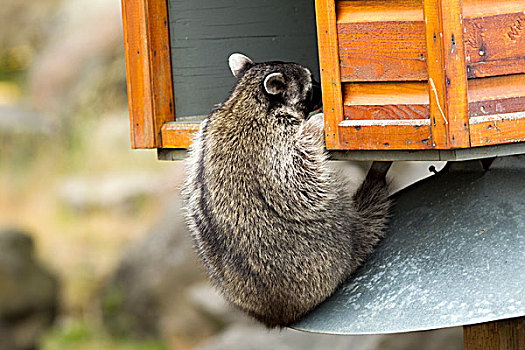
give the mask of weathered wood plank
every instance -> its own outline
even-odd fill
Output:
[[[484,116],[498,114],[502,114],[525,111],[525,74],[502,76],[470,80],[469,83],[468,93],[469,107],[469,117]]]
[[[161,0],[122,0],[124,35],[127,77],[128,100],[130,112],[131,142],[133,148],[152,148],[161,146],[160,130],[165,121],[174,120],[172,83],[171,78],[171,64],[169,52],[169,39],[166,2]]]
[[[497,1],[499,0],[463,0],[463,13],[466,18],[473,17],[480,17],[511,13],[516,13],[525,10],[525,0]]]
[[[394,1],[386,0],[355,0],[347,1],[337,1],[338,23],[349,22],[368,22],[395,21],[423,21],[421,0],[398,0]]]
[[[481,77],[491,75],[500,75],[521,73],[525,73],[525,2],[521,11],[515,13],[487,16],[476,18],[467,18],[465,23],[466,31],[465,43],[466,47],[466,60],[469,78]]]
[[[391,104],[428,104],[429,100],[427,83],[421,82],[381,82],[373,83],[367,82],[365,83],[347,83],[343,84],[343,103],[346,105],[368,105]]]
[[[499,114],[504,114],[517,112],[521,112],[525,111],[525,96],[521,97],[502,98],[491,100],[487,100],[469,103],[469,116],[470,118],[474,117],[496,115]]]
[[[185,149],[190,148],[192,142],[195,136],[199,129],[200,123],[188,123],[170,122],[164,124],[162,128],[162,148],[181,148]]]
[[[515,75],[511,75],[485,78],[481,79],[473,79],[469,81],[468,94],[469,101],[480,101],[525,96],[525,74],[517,74]]]
[[[339,49],[341,62],[341,81],[380,81],[403,80],[421,80],[426,79],[426,54],[425,50],[423,16],[421,1],[405,0],[395,2],[382,0],[378,1],[337,1]]]
[[[469,122],[471,129],[472,146],[478,146],[502,143],[522,141],[525,125],[523,121],[512,121],[508,119],[512,113],[521,112],[525,113],[525,74],[502,76],[470,80],[468,88],[468,96]],[[367,129],[366,133],[370,134],[374,130],[383,130],[376,128],[371,128],[366,124],[376,120],[386,120],[385,128],[394,127],[396,120],[416,120],[428,118],[430,114],[429,97],[429,91],[432,87],[424,82],[372,83],[343,83],[343,92],[344,118],[355,123],[361,123]],[[364,139],[345,137],[344,144],[340,143],[341,149],[363,149],[360,143]],[[379,149],[396,149],[398,143],[385,139],[383,143],[388,143],[388,147]],[[409,149],[408,145],[418,147],[417,142],[412,142],[407,145],[401,145],[404,149]],[[401,133],[407,130],[412,131],[408,128],[398,128],[396,132]],[[341,135],[346,135],[350,132],[342,130]],[[381,137],[392,137],[383,132]],[[486,119],[478,119],[474,117],[483,117]],[[433,119],[429,127],[433,127]],[[375,144],[380,144],[374,139]]]
[[[426,53],[424,37],[424,26],[422,21],[401,21],[399,22],[369,22],[365,23],[359,22],[352,23],[344,22],[338,24],[338,29],[341,75],[341,80],[345,82],[358,81],[381,81],[422,80],[426,79]]]
[[[319,62],[321,70],[321,82],[323,94],[323,99],[325,127],[325,143],[327,149],[337,149],[340,143],[339,140],[338,125],[343,119],[343,112],[341,82],[339,63],[338,40],[336,24],[336,17],[335,0],[315,0],[316,11],[318,42],[322,43],[319,47]]]
[[[439,0],[440,6],[441,27],[443,35],[442,39],[444,83],[444,88],[446,100],[445,107],[445,114],[448,124],[448,146],[451,148],[462,148],[470,146],[468,118],[467,81],[465,58],[464,33],[462,10],[462,0]]]
[[[338,12],[339,50],[341,62],[341,81],[346,82],[362,81],[415,80],[426,80],[428,77],[426,60],[429,54],[437,55],[439,42],[429,41],[429,33],[439,33],[441,23],[437,2],[428,0],[423,2],[426,13],[426,41],[425,34],[424,8],[421,2],[407,0],[393,3],[386,1],[339,1],[337,6]],[[525,1],[498,2],[490,0],[470,0],[463,2],[465,14],[462,19],[465,26],[466,62],[470,78],[521,73],[525,72]],[[454,7],[445,6],[447,14]]]
[[[429,119],[418,119],[414,120],[379,120],[373,121],[369,120],[365,121],[361,120],[355,121],[346,120],[340,123],[339,130],[341,145],[340,149],[348,149],[369,150],[374,149],[378,150],[399,149],[428,149],[433,148],[430,139],[430,130]]]
[[[432,141],[434,147],[438,149],[446,149],[449,147],[448,138],[448,119],[445,113],[446,107],[445,94],[445,76],[443,71],[444,63],[443,64],[442,26],[439,2],[434,0],[424,0],[425,36],[426,36],[427,54],[428,85],[429,95],[431,125]]]
[[[124,43],[126,63],[128,100],[130,117],[130,122],[131,144],[132,148],[149,148],[156,147],[156,135],[153,117],[153,112],[151,103],[146,103],[151,95],[151,89],[150,82],[148,78],[149,72],[149,53],[147,47],[147,41],[143,40],[146,34],[145,11],[144,5],[142,0],[122,0],[122,9],[124,33]]]
[[[430,113],[430,109],[428,105],[420,104],[393,104],[389,105],[382,105],[350,106],[344,105],[344,114],[345,120],[391,120],[414,119],[424,119],[429,118]]]
[[[476,146],[492,145],[497,144],[515,142],[521,142],[525,141],[525,111],[512,113],[492,115],[488,116],[470,117],[470,123],[471,143],[473,147]]]
[[[386,82],[384,83],[351,83],[343,84],[343,94],[344,116],[347,120],[366,119],[376,120],[381,119],[424,119],[429,117],[429,108],[428,91],[425,83],[421,82],[408,82],[400,83]]]
[[[525,317],[521,317],[512,319],[497,321],[474,325],[463,326],[464,336],[464,350],[518,350],[525,349]]]

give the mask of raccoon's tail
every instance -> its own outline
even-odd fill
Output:
[[[354,244],[354,252],[359,260],[364,260],[373,249],[373,248],[385,234],[390,214],[391,201],[388,197],[388,186],[386,180],[386,174],[390,168],[391,162],[373,162],[373,163],[365,179],[353,196],[357,217],[357,225],[356,240]]]

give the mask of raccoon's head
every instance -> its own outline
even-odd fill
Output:
[[[266,102],[271,113],[284,114],[288,114],[296,118],[306,119],[311,112],[317,110],[321,105],[321,89],[320,85],[314,78],[312,74],[307,68],[295,63],[272,61],[274,62],[255,63],[247,57],[236,52],[229,57],[229,63],[231,71],[238,81],[235,89],[251,90],[256,94],[255,98],[262,102]]]

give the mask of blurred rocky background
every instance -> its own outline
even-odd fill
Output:
[[[35,349],[374,349],[462,349],[461,330],[455,329],[406,335],[346,337],[306,334],[289,330],[269,331],[229,307],[210,286],[194,253],[182,216],[178,189],[184,177],[184,166],[177,162],[159,162],[154,151],[134,151],[130,150],[120,0],[3,0],[0,9],[0,350]],[[399,164],[393,188],[398,188],[427,174],[428,164]],[[337,163],[343,171],[362,177],[365,165]]]

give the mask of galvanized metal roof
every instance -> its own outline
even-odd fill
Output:
[[[330,298],[293,327],[303,331],[338,334],[368,334],[404,332],[433,329],[478,323],[521,316],[525,315],[525,155],[497,158],[485,173],[477,161],[455,163],[440,173],[395,195],[396,204],[388,235],[362,267]]]

